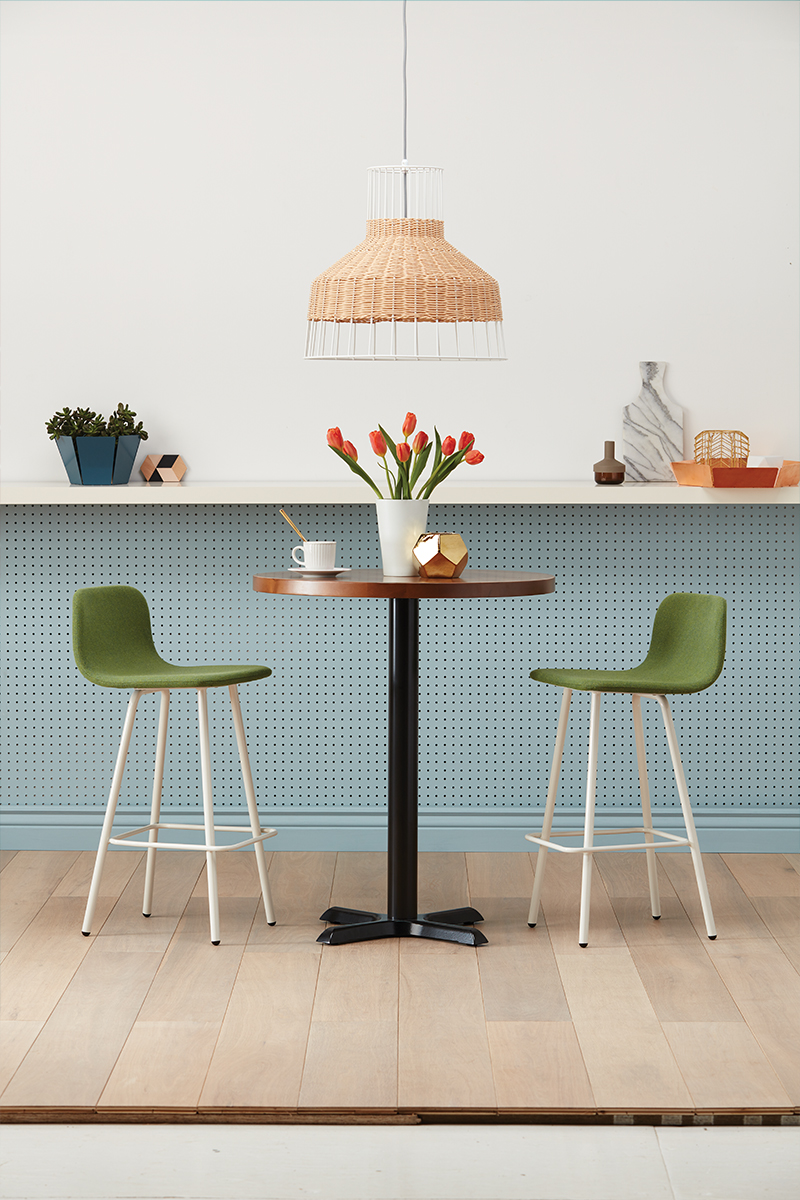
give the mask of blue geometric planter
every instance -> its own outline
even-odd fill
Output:
[[[70,484],[97,485],[128,484],[141,438],[132,434],[115,437],[102,436],[90,437],[59,437],[56,441]]]
[[[128,484],[141,439],[138,435],[122,435],[117,437],[117,443],[113,469],[112,484]]]
[[[75,445],[75,439],[67,436],[63,436],[56,439],[56,444],[61,455],[62,460],[67,473],[70,484],[81,484],[82,482]]]

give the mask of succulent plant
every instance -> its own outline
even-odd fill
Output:
[[[71,411],[68,406],[55,414],[46,424],[46,429],[52,441],[61,437],[108,436],[116,437],[129,434],[137,435],[146,441],[148,434],[144,429],[142,422],[135,424],[136,414],[127,406],[120,403],[107,421],[100,415],[87,408],[77,408]]]
[[[119,403],[116,410],[111,414],[107,424],[107,432],[109,436],[137,435],[146,441],[149,435],[144,429],[141,421],[134,425],[136,414],[126,405]]]

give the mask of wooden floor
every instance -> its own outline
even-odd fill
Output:
[[[534,869],[528,853],[432,853],[420,855],[420,910],[431,911],[470,902],[483,912],[489,944],[479,949],[428,941],[392,940],[324,949],[316,943],[320,912],[330,903],[379,910],[385,908],[384,854],[274,852],[269,869],[279,924],[266,926],[251,853],[220,855],[222,945],[209,944],[203,855],[188,852],[161,857],[152,918],[141,917],[143,855],[111,850],[93,937],[79,933],[94,855],[75,852],[4,852],[2,860],[2,976],[0,1102],[8,1117],[119,1119],[156,1112],[229,1118],[372,1113],[376,1119],[420,1113],[792,1113],[800,1106],[800,925],[800,855],[706,855],[705,861],[719,937],[710,943],[705,932],[688,854],[659,855],[663,918],[655,923],[649,915],[644,857],[636,854],[597,856],[589,949],[578,947],[578,857],[550,855],[541,922],[534,932],[525,924]]]

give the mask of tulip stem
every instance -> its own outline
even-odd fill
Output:
[[[383,462],[385,470],[391,498],[398,498],[395,494],[396,486],[395,482],[390,473],[386,456],[384,454],[383,458]]]

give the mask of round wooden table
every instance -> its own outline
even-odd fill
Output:
[[[254,590],[274,595],[388,599],[389,605],[388,801],[387,910],[385,914],[331,907],[319,918],[332,924],[316,940],[331,945],[396,936],[432,938],[476,946],[487,943],[484,934],[470,926],[484,918],[475,908],[465,907],[420,915],[417,910],[418,801],[418,696],[419,600],[430,599],[501,598],[543,595],[554,591],[555,583],[553,575],[512,571],[466,570],[455,580],[385,576],[381,570],[356,570],[336,576],[313,577],[297,572],[258,573],[253,576]]]

